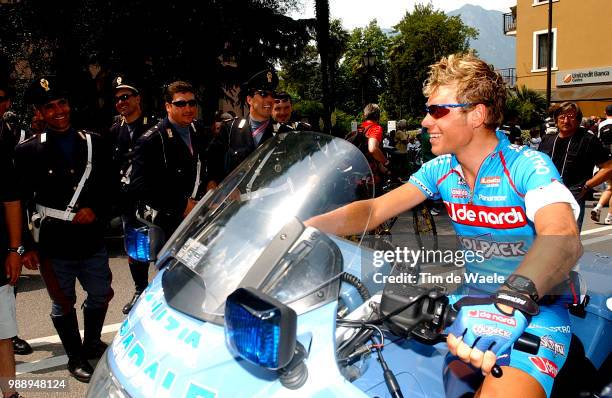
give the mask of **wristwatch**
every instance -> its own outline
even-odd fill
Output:
[[[535,285],[533,281],[528,278],[521,275],[513,274],[504,281],[504,286],[516,292],[522,293],[528,295],[533,301],[537,302],[539,298],[537,290]]]
[[[14,252],[21,256],[25,253],[25,249],[23,245],[21,245],[17,247],[9,247],[8,250],[10,252]]]

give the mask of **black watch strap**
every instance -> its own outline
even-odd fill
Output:
[[[21,245],[17,247],[9,247],[8,250],[10,252],[14,252],[20,255],[21,256],[25,253],[25,249],[23,245]]]
[[[496,293],[494,300],[496,303],[510,306],[524,313],[525,314],[533,316],[539,314],[539,305],[533,300],[531,298],[520,293],[505,290],[501,290]]]

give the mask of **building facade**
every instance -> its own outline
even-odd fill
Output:
[[[612,25],[612,0],[552,0],[552,57],[551,102],[574,101],[580,105],[585,116],[604,116],[605,106],[612,103],[612,36],[610,29]],[[524,86],[545,93],[548,56],[548,0],[518,0],[511,13],[504,15],[504,33],[516,36],[516,70],[517,86]]]

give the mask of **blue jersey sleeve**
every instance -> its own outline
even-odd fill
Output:
[[[514,176],[514,180],[517,184],[516,188],[520,193],[525,194],[532,190],[544,187],[555,181],[561,182],[561,178],[554,164],[547,154],[534,150],[525,147],[520,153],[515,165],[512,169]]]
[[[436,200],[440,198],[440,194],[438,190],[437,182],[445,174],[445,170],[449,170],[450,160],[450,156],[446,155],[445,156],[441,156],[431,160],[422,165],[420,169],[410,177],[409,182],[417,187],[422,192],[426,195],[428,199]]]

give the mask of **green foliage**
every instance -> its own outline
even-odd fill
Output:
[[[303,98],[313,100],[322,100],[322,83],[319,54],[315,45],[309,43],[301,53],[294,57],[289,57],[281,62],[281,69],[279,73],[281,80],[278,89],[288,92],[295,98]],[[332,20],[330,24],[330,40],[331,44],[329,52],[330,62],[334,65],[330,70],[330,80],[335,81],[337,77],[338,64],[341,58],[344,54],[349,35],[347,31],[343,29],[339,20]],[[332,87],[336,87],[335,83]]]
[[[379,95],[387,89],[387,82],[388,64],[386,53],[390,42],[388,37],[383,33],[376,20],[372,20],[365,28],[357,28],[352,31],[349,37],[344,58],[339,68],[337,84],[338,100],[338,107],[344,111],[353,114],[359,112],[365,104],[379,101]],[[376,59],[373,66],[368,68],[364,65],[363,58],[368,50],[372,52]]]
[[[293,108],[296,113],[302,118],[307,118],[309,123],[312,125],[315,130],[319,130],[319,119],[322,117],[324,110],[323,104],[319,101],[313,100],[302,100],[293,104]]]
[[[518,118],[518,121],[522,128],[528,129],[532,127],[539,126],[543,121],[546,116],[546,100],[544,95],[523,85],[523,86],[509,90],[504,119],[508,120],[514,117]]]
[[[422,110],[425,99],[422,93],[422,86],[427,77],[428,66],[438,61],[441,57],[469,50],[469,40],[476,38],[478,34],[477,30],[464,24],[458,16],[450,17],[440,10],[435,10],[431,4],[423,5],[417,4],[412,12],[407,12],[403,19],[393,28],[398,32],[392,39],[387,55],[389,64],[388,89],[383,96],[383,101],[388,112],[395,118],[415,117],[422,114]]]
[[[0,6],[0,56],[4,53],[12,66],[25,62],[31,70],[31,74],[15,71],[13,76],[23,87],[31,78],[47,74],[65,75],[72,84],[72,90],[81,94],[93,84],[87,78],[86,68],[90,54],[96,54],[106,70],[141,77],[144,84],[152,89],[152,95],[159,99],[162,85],[177,79],[189,80],[199,88],[205,111],[212,113],[218,108],[218,99],[224,97],[223,89],[229,89],[245,81],[254,73],[285,58],[296,57],[312,38],[313,20],[294,20],[281,13],[295,7],[299,0],[187,0],[176,2],[154,2],[143,0],[65,0],[60,5],[46,0],[23,0],[13,4]],[[110,72],[103,85],[109,86],[113,76]]]
[[[332,118],[336,120],[334,128],[334,135],[342,137],[345,137],[347,133],[351,131],[351,123],[357,119],[354,116],[346,113],[339,109],[336,109],[333,114]]]

